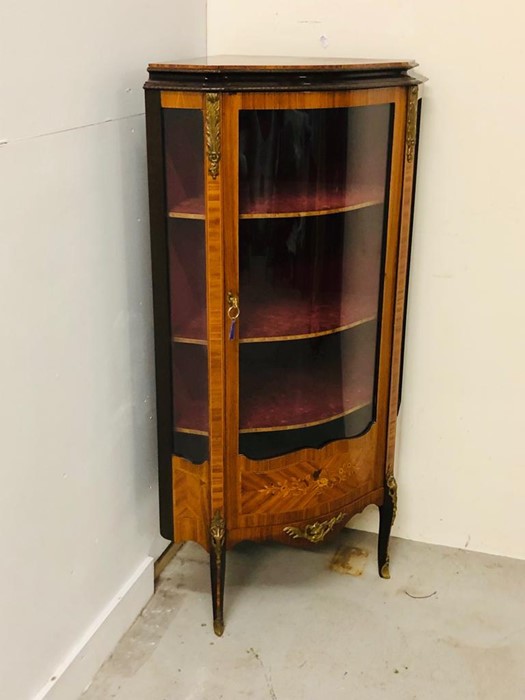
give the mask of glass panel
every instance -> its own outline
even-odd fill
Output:
[[[203,118],[201,110],[165,109],[164,116],[166,166],[166,196],[168,223],[168,231],[171,339],[172,346],[173,448],[173,453],[198,463],[208,459],[208,380],[206,302],[206,262],[204,208],[204,153]]]
[[[186,217],[197,216],[204,219],[204,167],[203,154],[204,150],[203,135],[203,118],[201,110],[175,109],[164,110],[167,198],[167,203],[169,215]]]
[[[240,452],[255,460],[307,447],[318,447],[333,440],[356,436],[366,430],[375,418],[375,396],[378,326],[387,206],[386,202],[393,107],[389,105],[311,110],[257,110],[240,112],[240,207],[239,250],[241,316],[239,320],[240,358]]]
[[[202,343],[206,342],[206,268],[204,223],[200,221],[179,219],[175,220],[171,219],[168,224],[169,244],[171,330],[173,339],[182,341],[187,340],[194,340]]]

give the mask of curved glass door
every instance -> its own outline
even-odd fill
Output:
[[[173,427],[173,453],[197,463],[202,462],[208,458],[208,377],[206,299],[206,253],[204,197],[204,143],[202,110],[193,109],[163,109],[165,146],[166,203],[167,207],[170,296]]]
[[[392,104],[345,108],[286,110],[241,110],[239,125],[239,269],[241,314],[239,320],[239,452],[252,459],[267,458],[361,434],[374,422],[382,272],[386,231],[390,142],[393,117]]]

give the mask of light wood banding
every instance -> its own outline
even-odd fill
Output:
[[[214,515],[218,510],[224,518],[224,475],[225,453],[225,429],[224,378],[225,374],[224,341],[225,305],[224,273],[223,214],[223,167],[219,168],[217,174],[213,175],[210,171],[207,154],[205,152],[205,166],[206,180],[205,197],[206,219],[206,249],[208,332],[209,409],[210,471],[210,509]],[[212,95],[207,93],[205,99],[218,100],[220,140],[224,137],[223,123],[223,95]],[[204,128],[206,134],[206,122]]]
[[[165,109],[195,109],[202,110],[203,104],[203,96],[201,92],[183,92],[161,91],[161,106]]]

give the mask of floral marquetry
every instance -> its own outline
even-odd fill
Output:
[[[293,464],[283,468],[262,472],[247,472],[242,475],[241,484],[243,513],[295,511],[312,507],[339,498],[350,491],[359,495],[367,482],[373,483],[374,471],[370,464],[356,456],[353,460],[349,460],[347,454],[338,454],[326,460],[310,460]]]

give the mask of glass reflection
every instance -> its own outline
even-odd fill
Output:
[[[240,206],[239,249],[240,297],[243,303],[240,324],[240,451],[254,460],[361,434],[374,421],[377,343],[380,305],[392,108],[388,105],[345,109],[241,111],[240,116]]]
[[[204,209],[204,167],[203,118],[201,110],[167,109],[164,112],[166,199],[168,222],[168,250],[171,334],[173,431],[173,453],[197,463],[203,462],[208,456],[208,383],[206,311],[206,263]]]

